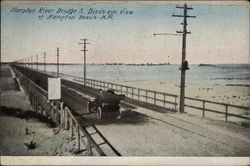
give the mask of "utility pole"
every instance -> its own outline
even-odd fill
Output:
[[[80,50],[84,52],[84,63],[83,68],[84,66],[83,70],[84,76],[84,86],[86,82],[86,52],[89,50],[86,49],[86,45],[89,44],[91,44],[86,42],[88,39],[84,38],[85,39],[79,39],[85,41],[82,43],[80,42],[79,44],[83,44],[83,50]]]
[[[33,68],[33,57],[31,55],[31,68]]]
[[[28,57],[29,61],[29,68],[31,68],[31,59],[32,58]]]
[[[57,48],[57,79],[59,76],[59,48]]]
[[[160,35],[167,35],[178,36],[182,36],[182,58],[180,70],[181,70],[181,78],[180,95],[180,103],[179,112],[183,113],[184,111],[184,107],[185,89],[185,70],[189,70],[188,63],[186,60],[186,34],[190,34],[192,32],[187,32],[187,18],[196,18],[196,16],[191,16],[187,15],[187,10],[191,10],[194,8],[190,7],[187,7],[186,3],[182,6],[177,5],[176,8],[183,9],[183,15],[176,15],[174,14],[171,16],[176,17],[183,17],[183,23],[180,24],[183,25],[183,31],[176,31],[176,33],[156,33],[152,34],[155,36]]]
[[[44,72],[46,72],[46,52],[44,52]]]
[[[36,70],[38,70],[38,53],[36,56]]]
[[[187,10],[193,10],[193,8],[192,7],[188,7],[186,3],[185,2],[184,6],[178,6],[177,4],[176,8],[183,9],[183,15],[176,15],[174,14],[171,16],[176,17],[183,17],[183,23],[180,24],[183,25],[183,31],[175,31],[178,33],[182,34],[182,58],[180,70],[181,70],[181,78],[180,95],[180,103],[179,112],[182,113],[184,112],[184,107],[185,89],[185,76],[186,70],[189,70],[188,63],[186,60],[186,34],[190,34],[192,32],[187,32],[187,18],[196,18],[196,16],[191,16],[187,15]]]

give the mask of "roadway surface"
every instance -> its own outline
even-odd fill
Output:
[[[117,150],[124,156],[250,156],[250,129],[221,121],[211,120],[186,114],[182,114],[169,112],[163,113],[152,111],[152,110],[132,105],[128,107],[124,105],[121,109],[122,113],[122,119],[117,119],[114,117],[107,117],[99,122],[96,118],[95,113],[89,113],[86,109],[87,105],[87,101],[94,97],[97,91],[90,88],[84,88],[79,84],[71,84],[68,82],[62,81],[62,100],[84,120],[89,124],[94,124],[97,128],[107,139],[113,146]]]
[[[0,90],[1,92],[4,91],[18,91],[19,89],[19,88],[18,84],[11,71],[9,66],[7,65],[1,65],[1,76],[0,74],[1,84]]]

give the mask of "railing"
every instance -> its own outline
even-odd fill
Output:
[[[114,83],[103,81],[96,80],[92,79],[86,79],[85,84],[85,85],[93,88],[106,90],[108,89],[112,89],[118,94],[122,94],[126,95],[126,97],[130,99],[148,103],[166,108],[169,108],[173,110],[177,111],[177,101],[178,95],[171,94],[167,93],[154,91],[145,89],[132,87]],[[84,79],[82,77],[78,77],[68,75],[66,76],[73,77],[74,80],[79,82],[83,84],[84,83]]]
[[[202,116],[205,117],[205,112],[211,112],[219,114],[221,114],[225,115],[225,121],[228,121],[228,117],[230,116],[239,118],[243,119],[250,120],[250,107],[247,107],[235,105],[224,103],[222,103],[211,101],[200,99],[193,98],[187,97],[185,97],[185,103],[189,100],[191,101],[198,102],[198,104],[196,103],[195,105],[194,102],[191,106],[191,104],[185,104],[185,107],[187,107],[195,109],[202,110]],[[240,111],[237,109],[243,110],[245,111],[245,115],[249,115],[248,116],[244,116],[235,114],[228,112],[230,111],[229,108],[236,108],[238,113]],[[208,106],[209,104],[215,106],[220,107],[218,106],[224,107],[224,111],[218,111],[218,109],[214,110],[213,108],[207,108],[210,106]]]
[[[108,82],[91,79],[86,79],[85,84],[87,86],[98,89],[103,89],[105,90],[110,89],[114,89],[116,93],[124,94],[129,98],[135,100],[144,102],[160,106],[167,108],[166,105],[171,105],[173,110],[177,111],[177,105],[178,105],[177,101],[178,95],[171,94],[160,92],[137,88]],[[250,111],[250,107],[247,107],[230,104],[211,101],[200,99],[188,97],[185,97],[185,107],[187,107],[198,110],[202,110],[202,116],[205,117],[206,111],[223,115],[225,115],[225,121],[228,121],[229,116],[243,119],[250,120],[250,116],[246,116],[250,114],[249,109]],[[71,79],[81,83],[84,84],[84,79],[81,77],[74,76],[66,74],[60,73],[60,76],[65,77],[70,77]],[[245,111],[245,116],[244,116],[237,114],[230,113],[230,109],[233,109],[231,108],[237,109],[238,113],[240,109]],[[209,108],[208,109],[210,103],[211,106],[211,104],[223,107],[223,111],[219,111],[219,109]],[[195,103],[190,104],[186,104],[188,100],[198,102],[198,104],[193,104]]]
[[[92,148],[93,146],[99,155],[104,156],[105,154],[96,143],[84,127],[81,127],[81,126],[73,115],[72,112],[67,106],[65,108],[63,102],[57,101],[51,101],[47,99],[47,91],[46,91],[37,85],[23,74],[13,67],[12,69],[13,69],[19,79],[22,86],[24,90],[28,97],[32,110],[40,114],[41,114],[54,122],[58,125],[62,125],[65,129],[70,131],[69,135],[70,139],[71,140],[75,139],[76,141],[75,147],[78,153],[83,151],[88,155],[93,155]]]

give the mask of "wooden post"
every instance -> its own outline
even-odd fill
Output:
[[[55,114],[55,108],[53,104],[51,107],[52,108],[51,111],[52,114],[51,117],[53,121],[56,121]]]
[[[73,140],[73,134],[74,136],[73,131],[74,133],[73,129],[74,130],[73,122],[72,118],[69,118],[70,126],[70,139]]]
[[[64,113],[63,106],[63,102],[61,102],[60,105],[60,124],[63,125],[64,123]]]
[[[47,117],[47,114],[45,108],[43,111],[43,116]]]
[[[88,155],[92,156],[92,150],[91,141],[87,139],[87,145]]]
[[[65,122],[65,129],[68,130],[68,113],[67,112],[68,108],[66,107],[64,111],[65,112],[64,116],[65,120],[64,124]]]
[[[36,110],[34,111],[38,112],[38,104],[39,100],[37,94],[36,97],[36,103],[35,108]]]
[[[203,101],[203,112],[202,116],[205,117],[205,101]]]
[[[38,108],[38,113],[41,114],[41,111],[42,109],[40,104]]]
[[[33,106],[33,96],[30,92],[30,103],[31,111],[33,108],[32,109]]]
[[[146,101],[147,103],[148,94],[147,90],[146,92],[145,90],[146,94]]]
[[[175,111],[177,111],[177,97],[173,97],[175,98]]]
[[[134,88],[130,88],[132,89],[132,99],[134,99]]]
[[[228,105],[225,105],[225,121],[228,121]]]
[[[164,108],[166,104],[165,100],[166,102],[166,96],[167,95],[163,94],[164,102]]]
[[[76,126],[77,134],[76,133],[77,137],[77,145],[78,147],[77,148],[79,153],[80,149],[80,142],[81,144],[80,139],[80,128],[77,124]]]
[[[34,102],[33,111],[37,112],[36,105],[37,101],[35,97],[34,98]]]
[[[53,121],[54,121],[54,113],[55,111],[54,106],[54,102],[52,102],[50,108],[51,108],[50,111],[50,115]]]
[[[156,92],[154,92],[154,103],[156,106]]]
[[[32,104],[32,110],[35,111],[35,95],[33,95]]]
[[[126,87],[126,95],[128,98],[128,87]]]
[[[58,109],[58,107],[55,113],[55,121],[58,126],[60,123],[60,115]]]
[[[123,94],[122,87],[121,85],[120,88],[121,86],[120,90],[120,94]]]
[[[138,102],[140,99],[140,89],[138,89]]]

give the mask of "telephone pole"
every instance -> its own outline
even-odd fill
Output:
[[[191,16],[187,15],[187,10],[193,10],[193,8],[192,7],[188,7],[185,2],[184,6],[181,6],[177,5],[176,8],[183,9],[183,15],[177,15],[173,14],[172,16],[175,17],[183,17],[183,22],[180,24],[183,25],[183,31],[176,31],[176,33],[156,33],[152,34],[155,36],[160,35],[167,35],[178,36],[182,36],[182,58],[180,70],[181,70],[181,78],[180,95],[180,103],[179,112],[183,113],[184,111],[184,107],[185,89],[185,71],[189,69],[188,64],[188,63],[186,60],[186,34],[190,34],[192,32],[187,32],[187,18],[196,18],[196,16]]]
[[[30,58],[28,56],[27,60],[28,58],[28,69],[30,66]]]
[[[44,72],[46,72],[46,52],[44,52]]]
[[[83,70],[84,76],[84,86],[86,82],[86,52],[89,50],[86,49],[86,45],[91,43],[87,43],[87,40],[89,40],[85,38],[83,39],[79,39],[85,41],[83,43],[81,42],[78,44],[83,44],[83,50],[80,50],[84,52],[84,63],[83,68],[84,66]]]
[[[182,34],[182,58],[180,70],[181,70],[181,78],[180,95],[180,103],[179,112],[182,113],[184,112],[184,107],[185,89],[185,76],[186,70],[189,70],[188,63],[186,60],[186,36],[187,34],[191,34],[191,32],[187,32],[187,18],[196,18],[196,16],[191,16],[187,15],[187,10],[193,10],[193,8],[192,7],[188,7],[186,3],[185,2],[184,6],[178,6],[177,4],[176,8],[184,10],[183,11],[183,15],[176,15],[174,14],[171,16],[176,17],[183,17],[183,22],[180,24],[183,25],[183,31],[176,31],[176,33]]]
[[[59,48],[57,48],[56,52],[57,50],[57,79],[59,76]]]
[[[31,68],[31,57],[29,57],[29,68]]]
[[[33,57],[31,55],[31,68],[33,68]]]
[[[38,55],[36,55],[36,70],[38,70]]]

